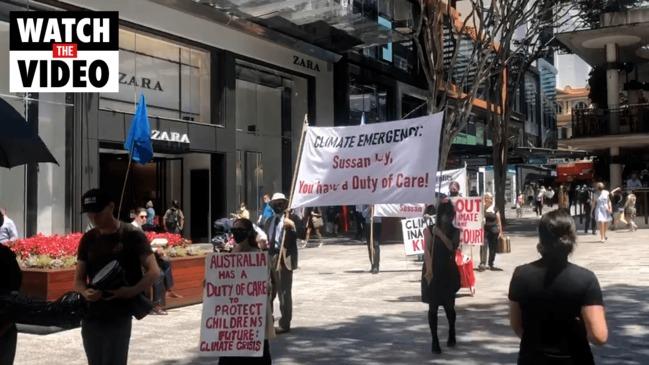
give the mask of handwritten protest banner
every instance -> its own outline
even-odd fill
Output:
[[[200,338],[200,356],[262,356],[265,333],[268,293],[267,283],[269,278],[268,257],[266,252],[248,252],[246,253],[222,254],[214,253],[206,257],[205,283]]]
[[[478,197],[455,197],[451,199],[455,208],[456,213],[455,222],[454,221],[455,226],[461,229],[460,239],[460,243],[466,245],[483,245],[484,241],[483,222],[483,215],[484,217],[482,198]]]
[[[443,113],[400,121],[342,127],[309,127],[306,132],[292,203],[292,207],[391,203],[432,202],[434,198],[441,125]]]
[[[409,218],[422,217],[426,204],[377,204],[374,208],[374,216],[379,217],[390,217]],[[438,192],[448,195],[450,195],[449,189],[451,182],[456,181],[459,185],[461,190],[466,189],[467,183],[467,175],[466,168],[462,168],[460,169],[437,171],[437,182]]]
[[[423,230],[426,226],[425,220],[422,216],[418,218],[406,219],[401,220],[405,253],[407,256],[414,255],[424,254],[424,239]]]

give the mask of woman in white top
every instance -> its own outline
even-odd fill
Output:
[[[612,219],[612,207],[610,199],[610,195],[609,191],[605,190],[605,187],[603,183],[599,182],[596,186],[597,190],[595,194],[596,199],[595,200],[596,204],[593,206],[594,214],[596,221],[597,221],[600,234],[600,238],[601,242],[605,242],[607,240],[606,233],[609,223]]]

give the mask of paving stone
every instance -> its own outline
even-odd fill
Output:
[[[440,333],[444,354],[435,356],[430,353],[430,336],[426,319],[427,306],[419,301],[421,263],[405,256],[402,245],[390,244],[381,246],[381,273],[374,275],[370,274],[366,247],[356,241],[328,239],[323,247],[306,248],[300,251],[300,268],[294,275],[294,314],[292,331],[272,341],[271,350],[275,364],[514,364],[519,342],[509,327],[507,313],[507,291],[512,272],[516,266],[537,259],[536,217],[528,217],[512,221],[506,233],[512,238],[512,253],[498,256],[495,263],[504,271],[477,273],[477,294],[472,298],[464,288],[458,295],[458,347],[450,350],[445,348],[446,319],[440,310]],[[580,234],[579,243],[570,261],[594,270],[603,288],[610,334],[608,345],[594,349],[597,364],[649,364],[649,274],[649,229],[642,229],[636,232],[616,231],[610,233],[608,242],[600,243],[595,236]],[[171,310],[168,316],[150,316],[141,321],[134,321],[129,364],[153,364],[174,365],[215,363],[214,359],[201,359],[195,354],[198,345],[201,305]],[[63,365],[86,364],[79,330],[75,329],[45,336],[20,334],[15,364],[40,364]],[[479,250],[474,249],[474,259],[478,262]]]

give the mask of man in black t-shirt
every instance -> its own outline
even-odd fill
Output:
[[[102,364],[127,365],[128,349],[130,338],[134,300],[159,277],[160,273],[149,243],[143,232],[130,224],[121,222],[113,216],[114,204],[102,190],[94,189],[85,193],[82,198],[82,211],[86,213],[94,228],[84,234],[79,244],[75,277],[75,290],[81,293],[89,303],[88,314],[82,322],[82,338],[89,365]],[[103,267],[115,259],[124,271],[126,285],[114,290],[103,291],[91,288],[88,284]]]

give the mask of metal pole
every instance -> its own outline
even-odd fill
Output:
[[[285,212],[285,217],[289,217],[289,211],[291,207],[298,173],[299,171],[299,166],[303,151],[303,146],[305,137],[308,127],[308,114],[305,114],[304,121],[302,128],[300,140],[298,148],[298,154],[294,165],[291,189],[288,206]],[[280,270],[281,266],[281,262],[284,257],[285,253],[285,244],[286,230],[284,230],[282,236],[279,254],[279,258],[277,262],[276,270]]]

